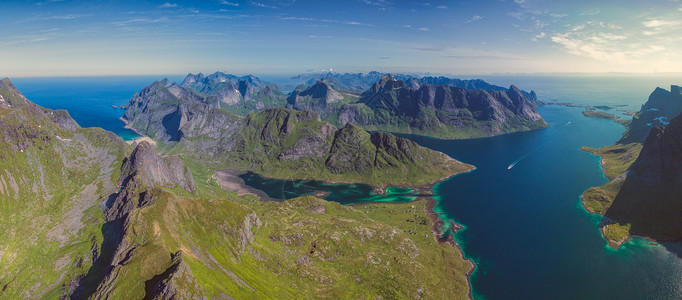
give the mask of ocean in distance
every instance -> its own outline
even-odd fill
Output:
[[[477,171],[456,176],[435,186],[435,193],[439,203],[437,207],[447,217],[466,227],[455,235],[466,256],[478,265],[471,278],[474,297],[478,299],[678,299],[682,297],[682,263],[680,245],[650,245],[645,239],[632,239],[617,250],[610,248],[597,227],[601,217],[585,212],[578,197],[587,188],[608,182],[600,170],[598,158],[580,150],[581,146],[599,147],[614,143],[624,131],[624,127],[609,120],[583,117],[582,108],[549,105],[540,107],[539,112],[551,125],[548,129],[480,139],[448,141],[417,136],[407,136],[422,145],[445,153],[459,160],[476,165]],[[31,100],[47,108],[67,109],[80,125],[85,127],[98,126],[114,132],[126,140],[137,136],[123,127],[120,117],[124,111],[110,106],[126,104],[134,94],[152,82],[164,77],[135,77],[13,78],[14,84]],[[468,78],[478,77],[503,87],[513,84],[524,90],[536,90],[541,100],[573,103],[580,105],[627,105],[617,109],[638,110],[656,86],[668,89],[671,84],[682,84],[679,76],[577,75],[552,76],[538,75],[527,76],[501,75],[457,77]],[[405,190],[385,198],[371,196],[364,185],[330,187],[327,199],[347,204],[365,201],[407,201],[413,197]],[[246,182],[266,190],[275,186],[287,186],[251,175]],[[294,182],[290,191],[282,190],[282,197],[286,198],[305,193],[292,188],[300,184],[316,186],[321,183]],[[175,76],[171,81],[181,81],[183,76]]]
[[[119,118],[123,115],[123,109],[113,107],[127,104],[129,99],[143,88],[156,80],[162,80],[164,76],[114,76],[110,77],[37,77],[33,78],[25,77],[11,78],[14,85],[31,101],[41,106],[52,109],[66,109],[75,121],[82,127],[99,127],[113,132],[125,140],[132,140],[140,136],[130,130],[123,128],[124,124]],[[183,80],[183,76],[173,76],[168,79],[174,81]]]

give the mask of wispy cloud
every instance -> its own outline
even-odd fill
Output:
[[[425,27],[419,27],[421,28],[417,28],[417,30],[424,31],[429,31],[429,28]]]
[[[238,7],[240,4],[236,2],[231,2],[223,0],[219,3],[226,5]]]
[[[251,4],[258,7],[269,8],[275,9],[277,7],[270,5],[268,5],[264,3],[260,2],[251,1]]]
[[[536,35],[532,38],[530,39],[533,41],[538,41],[538,40],[546,37],[546,33],[544,32],[540,32],[540,33]]]
[[[47,1],[38,2],[34,5],[38,5],[38,6],[51,3],[60,2],[64,2],[64,0],[45,0]]]
[[[431,47],[414,47],[411,49],[415,50],[429,52],[445,52],[451,49],[449,47],[437,46],[433,46]]]
[[[150,24],[164,22],[168,20],[168,18],[166,17],[152,18],[141,17],[139,18],[131,18],[126,20],[118,21],[111,22],[112,25],[117,26],[125,26],[133,24]]]
[[[601,10],[599,9],[590,9],[592,10],[587,10],[580,13],[579,15],[584,16],[592,16],[597,15],[601,13]]]
[[[281,20],[302,21],[332,23],[349,25],[366,26],[374,26],[373,24],[361,23],[362,22],[352,21],[347,21],[328,19],[320,19],[305,17],[284,17],[278,19]]]
[[[174,8],[178,6],[176,3],[165,2],[165,3],[159,6],[159,8]]]
[[[444,5],[440,5],[438,6],[437,7],[437,8],[442,9],[447,9],[448,7]]]
[[[671,41],[667,33],[676,32],[681,28],[682,22],[675,19],[657,18],[648,18],[627,28],[602,21],[598,22],[589,21],[582,24],[570,26],[565,32],[553,34],[550,39],[569,53],[611,63],[630,63],[648,56],[664,52],[671,48]]]
[[[675,26],[680,25],[680,21],[674,20],[651,19],[650,19],[649,20],[642,22],[642,25],[648,28],[658,28]]]
[[[466,20],[466,23],[470,23],[478,21],[484,18],[484,17],[479,15],[475,15],[470,18]]]
[[[362,0],[360,1],[368,5],[379,6],[388,6],[392,4],[392,2],[385,0]]]

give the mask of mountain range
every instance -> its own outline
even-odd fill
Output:
[[[416,134],[442,138],[466,138],[491,136],[508,133],[543,128],[548,126],[537,112],[537,97],[533,91],[528,93],[513,86],[507,89],[489,84],[481,80],[461,80],[442,77],[424,77],[420,79],[399,74],[404,80],[377,72],[362,74],[343,74],[331,73],[311,85],[301,84],[286,96],[273,84],[265,82],[254,76],[236,76],[217,72],[208,76],[189,74],[181,84],[170,83],[167,78],[154,84],[166,87],[167,92],[150,89],[151,85],[132,98],[137,99],[155,97],[161,102],[176,103],[178,99],[185,98],[243,116],[250,113],[272,108],[286,107],[302,111],[316,111],[322,119],[337,127],[343,127],[349,122],[366,130]],[[359,87],[378,77],[377,81],[361,93],[346,90],[348,86]],[[170,122],[179,122],[178,118],[167,117],[165,127],[171,126]],[[149,135],[150,127],[140,131]],[[129,121],[133,119],[128,112],[125,118]],[[140,130],[139,126],[132,124],[133,129]],[[157,91],[159,95],[148,95]],[[173,141],[178,137],[170,136]],[[158,127],[153,134],[158,134]]]
[[[409,87],[418,89],[420,85],[424,84],[441,85],[446,85],[474,90],[480,89],[488,91],[506,91],[507,89],[503,87],[491,84],[480,79],[472,79],[468,80],[454,79],[442,76],[437,77],[431,76],[426,76],[420,77],[416,75],[408,74],[392,74],[373,71],[366,73],[337,73],[333,72],[321,73],[311,73],[301,74],[290,78],[296,80],[304,86],[311,86],[321,81],[326,83],[335,90],[339,91],[361,93],[371,88],[373,84],[381,80],[382,76],[389,75],[398,80],[401,80],[407,83]],[[521,91],[525,96],[534,103],[538,101],[537,96],[534,91],[527,92]]]
[[[0,83],[0,206],[0,298],[153,299],[314,298],[467,298],[469,288],[466,276],[472,266],[451,243],[444,242],[435,223],[430,224],[424,200],[388,206],[362,205],[351,207],[311,197],[302,197],[281,202],[263,201],[252,195],[239,195],[222,189],[212,177],[214,166],[209,162],[178,155],[159,155],[156,150],[178,150],[182,148],[166,148],[162,139],[157,149],[148,142],[128,144],[114,134],[98,128],[81,128],[66,111],[45,109],[29,101],[5,78]],[[439,178],[438,170],[455,171],[446,166],[433,167],[437,163],[458,167],[471,168],[444,155],[387,134],[369,134],[351,125],[338,130],[318,120],[314,113],[275,109],[240,117],[204,102],[205,98],[188,95],[177,100],[176,113],[168,121],[174,125],[176,115],[188,131],[174,134],[164,130],[158,133],[172,144],[210,148],[213,142],[200,143],[196,141],[210,138],[201,134],[199,125],[213,116],[240,131],[223,137],[240,138],[232,149],[255,146],[248,151],[262,151],[243,159],[258,159],[260,155],[279,153],[284,161],[296,161],[311,153],[297,150],[329,150],[322,160],[308,159],[302,162],[342,174],[370,169],[380,174],[412,168],[426,169],[435,178]],[[136,99],[172,95],[170,84],[159,82]],[[308,141],[331,136],[337,141],[311,148],[290,147],[289,142]],[[142,121],[153,105],[141,105],[137,121]],[[221,136],[220,125],[205,128],[206,133]],[[215,158],[218,153],[207,149],[205,155]],[[167,108],[170,102],[162,102],[156,108]],[[421,223],[405,222],[407,218]]]
[[[300,111],[282,108],[264,110],[251,113],[244,117],[220,109],[189,92],[183,93],[173,92],[173,87],[156,81],[131,99],[123,117],[129,127],[162,143],[172,145],[171,152],[185,154],[201,160],[207,160],[279,178],[311,178],[341,182],[364,182],[382,187],[388,185],[424,185],[473,168],[468,165],[461,163],[441,153],[424,148],[411,141],[382,132],[368,133],[349,122],[339,128],[321,120],[318,113],[306,110]]]
[[[327,121],[338,126],[351,122],[367,130],[383,130],[393,132],[424,135],[441,138],[466,138],[491,136],[513,132],[544,128],[547,124],[538,113],[536,104],[525,96],[515,85],[504,91],[495,90],[485,91],[480,89],[474,90],[443,84],[439,85],[415,83],[409,84],[390,75],[384,75],[379,81],[374,83],[372,87],[357,97],[351,94],[336,91],[326,81],[320,81],[307,88],[300,86],[287,99],[289,107],[301,110],[312,110],[318,112]]]

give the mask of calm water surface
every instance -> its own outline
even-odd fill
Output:
[[[150,76],[120,77],[77,77],[55,78],[10,78],[15,86],[30,100],[38,105],[52,109],[66,109],[77,123],[83,127],[100,127],[115,133],[125,140],[131,140],[140,136],[130,130],[123,128],[124,123],[119,120],[125,110],[111,107],[127,104],[129,99],[143,88],[155,81],[163,79],[163,76]],[[171,76],[169,80],[182,80],[182,76]]]

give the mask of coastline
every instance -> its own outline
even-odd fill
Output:
[[[380,185],[359,181],[354,181],[332,180],[309,177],[305,178],[281,178],[264,175],[255,171],[239,169],[228,168],[216,170],[216,172],[220,170],[232,170],[239,171],[243,173],[248,172],[253,172],[266,179],[283,180],[293,180],[316,181],[320,181],[326,184],[365,184],[374,188],[374,192],[380,195],[385,195],[385,189],[390,186],[400,188],[409,188],[418,192],[425,191],[431,191],[432,187],[438,183],[445,181],[455,176],[472,172],[478,169],[473,165],[460,162],[460,163],[470,166],[469,170],[457,172],[425,184],[418,185],[404,184],[392,184],[384,183]]]
[[[485,136],[468,137],[452,138],[445,137],[431,136],[425,134],[415,133],[410,133],[394,131],[386,130],[376,130],[362,129],[370,133],[375,132],[385,132],[390,133],[399,137],[399,135],[411,135],[420,137],[425,138],[445,141],[466,140],[471,140],[491,138],[497,137],[510,134],[526,132],[545,129],[551,125],[547,124],[548,125],[543,127],[537,128],[532,128],[519,130],[508,132]]]
[[[136,129],[132,127],[128,121],[123,117],[125,116],[121,116],[120,118],[119,116],[119,120],[123,122],[124,124],[123,128],[128,129],[141,136],[145,137],[146,135],[142,133]]]
[[[126,141],[126,143],[133,146],[133,147],[142,142],[145,141],[151,144],[152,146],[156,147],[157,144],[155,140],[133,128],[132,127],[128,121],[122,116],[118,118],[124,123],[124,128],[132,131],[136,134],[141,136],[132,140]]]
[[[462,249],[454,239],[454,235],[458,231],[463,228],[460,224],[455,223],[454,221],[450,221],[452,228],[455,228],[449,236],[444,239],[441,232],[439,232],[439,227],[445,224],[445,221],[438,216],[440,215],[433,210],[438,205],[438,201],[431,197],[422,197],[427,199],[423,209],[431,222],[431,230],[434,237],[438,236],[437,242],[441,245],[448,244],[451,246],[456,248],[460,254],[462,260],[466,261],[470,264],[470,268],[465,275],[467,281],[468,289],[467,296],[469,299],[473,299],[472,293],[473,289],[471,282],[471,276],[476,268],[476,264],[471,260],[466,258]],[[415,201],[420,200],[419,197]]]
[[[220,170],[216,170],[212,177],[218,184],[222,188],[228,191],[238,193],[239,196],[250,194],[259,197],[263,201],[277,201],[270,198],[266,193],[262,191],[246,185],[243,179],[238,176],[246,172],[241,170],[235,169],[222,169]]]

